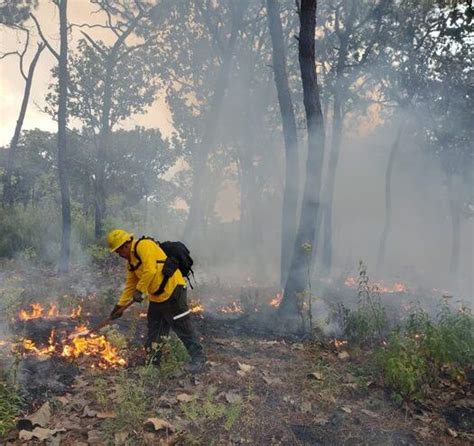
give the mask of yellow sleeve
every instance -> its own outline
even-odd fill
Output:
[[[142,262],[141,268],[142,274],[140,279],[136,285],[136,289],[143,293],[148,294],[149,290],[149,286],[154,278],[157,271],[157,265],[156,246],[155,242],[149,240],[145,240],[139,243],[138,250],[138,254]]]
[[[129,303],[132,299],[133,294],[137,286],[138,280],[137,276],[131,271],[127,270],[126,279],[124,289],[118,301],[117,305],[123,306]]]

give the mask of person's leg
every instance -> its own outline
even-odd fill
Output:
[[[182,287],[178,287],[175,291],[175,295],[171,298],[175,299],[175,307],[171,324],[173,329],[186,348],[190,356],[193,363],[203,363],[207,360],[202,347],[199,341],[197,334],[193,326],[190,316],[190,311],[187,305],[186,289]]]
[[[147,316],[148,328],[148,333],[145,346],[149,356],[151,357],[151,362],[156,365],[160,365],[161,355],[161,345],[163,337],[169,336],[170,325],[162,308],[160,308],[160,304],[151,301],[149,304]]]

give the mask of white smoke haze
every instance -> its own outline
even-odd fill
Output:
[[[457,272],[450,272],[452,237],[447,178],[436,155],[420,134],[420,125],[430,119],[430,110],[418,107],[415,114],[402,113],[394,106],[381,104],[366,111],[365,94],[357,91],[344,125],[339,162],[337,166],[333,212],[333,262],[330,274],[321,265],[322,243],[315,246],[317,257],[312,279],[315,284],[322,279],[341,282],[347,275],[356,276],[360,258],[367,264],[369,276],[375,281],[402,282],[412,291],[426,289],[434,299],[445,292],[473,305],[473,247],[474,217],[461,218],[459,264]],[[219,281],[239,287],[249,283],[255,286],[280,288],[281,226],[285,163],[284,144],[271,58],[271,43],[264,10],[254,2],[241,2],[234,6],[242,10],[247,28],[238,35],[233,53],[228,83],[215,124],[215,137],[211,147],[202,185],[202,200],[199,204],[205,215],[205,227],[196,227],[204,236],[186,240],[196,261],[197,278],[203,282]],[[124,120],[117,128],[131,128],[138,123],[150,128],[158,126],[163,133],[175,139],[171,145],[180,152],[169,168],[151,183],[152,193],[131,205],[110,186],[105,228],[122,227],[138,235],[146,234],[161,240],[182,240],[193,190],[193,155],[199,150],[224,54],[216,45],[215,36],[207,36],[205,16],[195,16],[196,26],[202,33],[186,28],[185,6],[162,1],[162,14],[156,22],[160,38],[172,45],[181,40],[182,48],[175,46],[175,52],[159,49],[165,58],[157,65],[155,77],[160,77],[160,88],[153,106]],[[297,20],[293,3],[283,1],[281,10],[292,99],[296,112],[300,169],[299,208],[304,182],[307,145],[296,40]],[[385,174],[392,144],[395,139],[400,118],[406,121],[394,163],[392,179],[392,218],[384,265],[378,265],[377,256],[385,219]],[[92,264],[89,248],[93,228],[93,201],[85,215],[78,202],[73,219],[73,256],[75,263]],[[326,130],[325,167],[330,155],[333,85],[327,83],[318,64]],[[220,39],[229,39],[231,24],[228,4],[224,2],[208,13],[212,20],[221,20]],[[465,196],[466,210],[472,203],[472,177],[467,181],[459,181],[458,192]],[[384,78],[386,64],[364,66],[365,77]],[[56,238],[43,243],[48,259],[58,250],[60,228],[58,223]],[[73,3],[70,20],[87,20],[84,10],[77,16],[77,2]],[[94,290],[94,282],[75,285],[78,294]],[[77,51],[78,33],[72,33],[71,52]],[[49,84],[53,79],[42,72],[37,89],[47,76]],[[77,214],[85,218],[79,230]],[[98,36],[102,39],[106,31],[101,30]],[[262,22],[251,22],[257,16]],[[57,194],[52,202],[59,204]],[[317,295],[324,290],[315,288]]]

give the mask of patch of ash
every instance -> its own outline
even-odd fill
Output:
[[[18,383],[20,388],[20,392],[26,402],[32,402],[43,398],[47,395],[60,395],[65,393],[73,383],[74,379],[79,373],[78,367],[71,363],[61,358],[51,357],[46,358],[26,357],[20,361],[18,373],[19,373]]]

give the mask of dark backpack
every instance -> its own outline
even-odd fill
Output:
[[[170,277],[175,273],[176,269],[180,270],[182,274],[187,280],[192,290],[193,288],[190,278],[191,274],[194,279],[194,272],[192,268],[194,262],[190,255],[190,251],[185,245],[185,244],[179,241],[170,241],[160,242],[150,237],[144,236],[137,240],[135,247],[135,255],[139,261],[137,265],[133,268],[136,269],[141,263],[141,258],[139,257],[137,248],[140,241],[143,240],[151,240],[158,244],[165,253],[167,257],[163,262],[163,271],[164,279],[158,290],[154,294],[158,295],[162,293]]]

